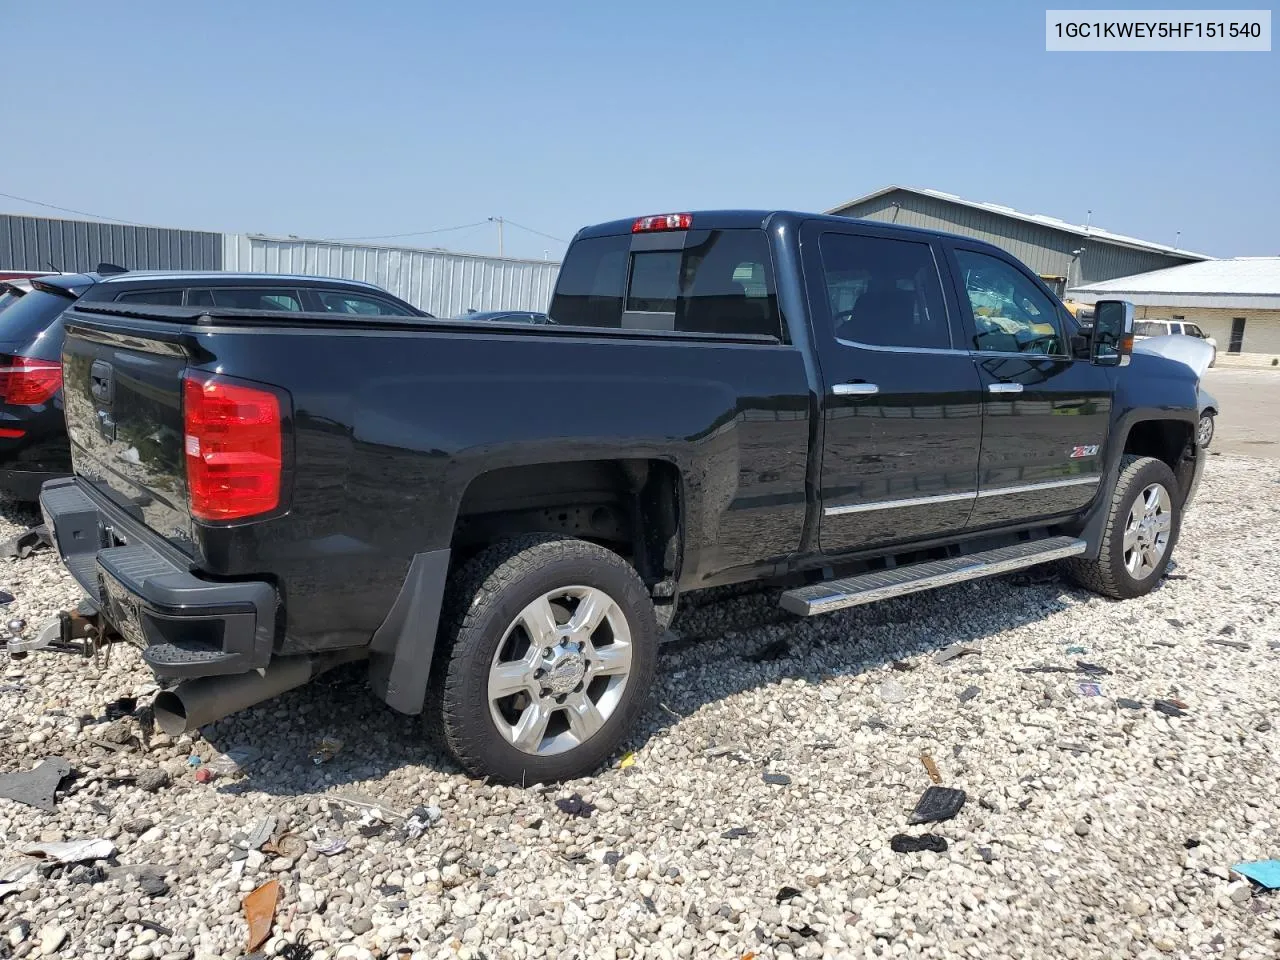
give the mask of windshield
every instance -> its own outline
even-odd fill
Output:
[[[8,299],[13,294],[7,294],[0,315],[0,342],[14,344],[31,341],[44,331],[62,312],[74,303],[75,299],[41,290],[34,290],[12,301]]]

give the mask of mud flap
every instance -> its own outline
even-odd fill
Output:
[[[450,549],[415,554],[401,590],[389,614],[374,635],[370,647],[369,682],[376,694],[393,709],[405,714],[422,713],[449,566]]]

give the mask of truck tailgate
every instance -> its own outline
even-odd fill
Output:
[[[136,323],[118,327],[109,322],[84,327],[70,315],[64,350],[64,403],[75,471],[99,493],[186,552],[191,553],[192,528],[187,496],[182,406],[183,374],[189,360],[172,325]]]

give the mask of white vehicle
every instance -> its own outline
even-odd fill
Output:
[[[1218,346],[1215,339],[1206,335],[1197,324],[1175,319],[1148,319],[1134,321],[1134,336],[1136,341],[1164,335],[1185,335],[1205,341],[1214,350],[1209,366],[1215,366]]]

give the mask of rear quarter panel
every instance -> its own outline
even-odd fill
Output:
[[[810,401],[803,358],[794,346],[701,341],[629,340],[583,335],[266,328],[252,330],[212,328],[195,333],[203,368],[287,388],[293,400],[296,461],[288,514],[268,521],[225,528],[196,527],[200,564],[211,573],[229,576],[274,574],[285,597],[291,648],[316,649],[365,641],[389,611],[415,553],[449,547],[459,505],[470,481],[487,470],[524,464],[619,458],[653,458],[673,462],[682,476],[684,555],[682,583],[686,588],[741,579],[796,550],[803,529]]]

